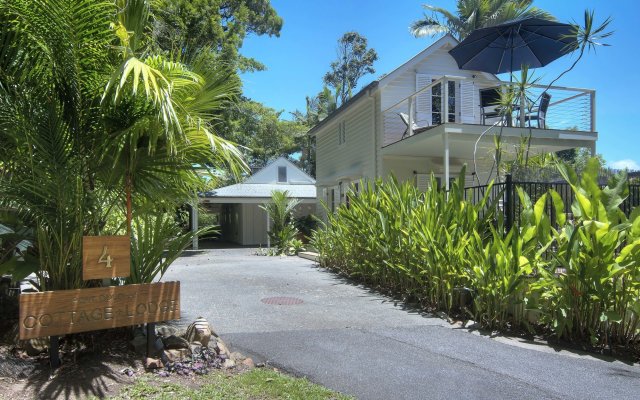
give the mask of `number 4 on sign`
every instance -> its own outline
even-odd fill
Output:
[[[108,254],[108,250],[106,244],[104,247],[103,245],[103,250],[101,255],[98,261],[100,263],[104,263],[106,264],[106,268],[112,268],[111,263],[114,259]]]

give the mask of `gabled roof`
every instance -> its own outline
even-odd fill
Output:
[[[247,184],[250,183],[274,183],[289,184],[293,185],[298,184],[314,184],[315,180],[299,168],[294,164],[284,157],[280,157],[269,163],[264,167],[246,179],[243,183]],[[278,167],[285,166],[287,167],[287,182],[277,182],[278,174]]]
[[[309,130],[308,134],[312,135],[339,115],[353,104],[363,97],[365,93],[369,93],[376,91],[385,86],[407,70],[414,68],[427,57],[434,53],[435,51],[448,44],[456,45],[460,42],[450,34],[446,34],[404,63],[380,79],[372,82],[363,88],[353,97],[316,125]],[[494,75],[481,72],[482,73],[497,79]]]
[[[266,199],[271,198],[272,192],[276,190],[283,191],[288,191],[291,197],[303,199],[316,199],[316,193],[315,180],[284,157],[280,157],[269,164],[245,180],[244,182],[220,188],[204,193],[202,197],[211,198],[232,198],[236,199],[241,198],[247,199],[256,198],[262,198]],[[278,182],[278,177],[279,167],[286,167],[286,182]]]
[[[271,198],[273,191],[288,191],[290,196],[294,198],[304,198],[315,199],[317,194],[315,184],[299,185],[267,184],[261,184],[241,183],[220,188],[206,193],[204,197],[211,198]]]
[[[376,90],[378,85],[379,81],[375,80],[364,87],[354,96],[347,101],[325,118],[309,130],[307,133],[311,135],[313,134],[323,126],[336,117],[353,104],[355,103],[367,93]]]
[[[456,45],[460,42],[450,34],[448,33],[430,45],[410,59],[383,77],[379,82],[379,87],[383,87],[390,82],[403,73],[408,69],[411,69],[421,62],[427,57],[434,53],[434,52],[447,44]]]

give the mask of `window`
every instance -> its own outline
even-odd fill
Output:
[[[330,193],[330,203],[331,211],[334,212],[336,208],[335,195],[335,189],[333,188],[331,188]]]
[[[279,166],[278,169],[278,182],[287,182],[287,170],[286,166]]]
[[[343,121],[339,123],[338,128],[338,144],[341,145],[345,143],[346,141],[346,123],[347,122]]]
[[[438,83],[432,87],[432,119],[434,126],[442,123],[442,95],[442,84]],[[448,117],[447,122],[455,122],[456,118],[456,81],[448,81]],[[436,79],[431,80],[436,82]]]

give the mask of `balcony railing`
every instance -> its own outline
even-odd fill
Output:
[[[523,95],[514,99],[510,115],[500,109],[497,104],[492,103],[482,108],[480,91],[492,88],[506,93],[509,87],[518,83],[474,79],[454,76],[445,76],[383,110],[384,144],[389,144],[446,122],[450,123],[525,127],[590,132],[596,132],[595,117],[595,90],[540,85],[526,85]],[[530,116],[536,115],[545,91],[550,97],[543,126]],[[487,110],[494,111],[494,116],[486,115]],[[520,104],[524,104],[524,111],[520,112]],[[495,115],[497,110],[503,118]],[[483,109],[487,118],[483,118]]]

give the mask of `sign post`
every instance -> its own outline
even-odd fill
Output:
[[[50,336],[50,360],[52,368],[57,368],[60,364],[58,340],[59,335],[142,324],[147,323],[147,347],[148,355],[153,349],[156,322],[180,319],[180,282],[163,282],[161,283],[137,284],[118,286],[108,286],[84,289],[66,290],[21,294],[19,298],[19,337],[23,340],[46,336]],[[84,236],[83,241],[83,280],[104,279],[130,276],[130,236]]]

